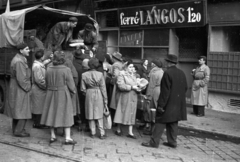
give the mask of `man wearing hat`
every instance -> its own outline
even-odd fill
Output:
[[[97,35],[94,31],[94,26],[92,24],[89,23],[85,24],[85,25],[84,29],[79,31],[78,36],[78,38],[84,40],[85,50],[92,50],[94,52],[97,50],[98,46]]]
[[[145,129],[143,133],[147,135],[149,135],[152,133],[151,122],[152,124],[151,111],[150,109],[152,108],[156,109],[157,108],[158,100],[160,93],[160,86],[161,82],[164,72],[162,69],[162,64],[161,60],[157,59],[154,59],[152,62],[152,68],[149,74],[149,82],[146,93],[147,98],[148,102],[148,106],[146,108],[144,112],[144,119],[146,123]]]
[[[12,60],[10,66],[11,71],[11,75],[9,89],[9,96],[6,102],[5,114],[9,117],[13,119],[12,126],[13,135],[19,137],[28,137],[31,135],[30,134],[26,132],[25,125],[26,127],[27,119],[32,119],[31,110],[30,100],[31,82],[31,71],[28,67],[27,61],[26,57],[29,56],[29,52],[30,52],[29,48],[26,43],[22,43],[16,46],[19,51]]]
[[[45,44],[45,48],[49,50],[64,49],[66,48],[68,42],[70,42],[74,39],[72,39],[73,28],[77,26],[78,19],[75,17],[70,17],[68,21],[66,22],[59,22],[54,25],[50,30],[47,35],[47,36],[44,46]]]
[[[113,84],[113,90],[111,100],[110,107],[114,109],[116,109],[116,103],[117,105],[116,96],[117,96],[116,81],[120,71],[121,71],[123,67],[122,58],[122,54],[116,51],[112,54],[112,60],[113,62],[111,74],[112,75],[111,82],[112,86]]]
[[[169,147],[176,148],[177,146],[178,121],[183,120],[187,120],[186,105],[186,92],[188,88],[187,85],[187,81],[184,72],[176,67],[178,60],[177,56],[169,54],[165,60],[167,61],[167,65],[168,69],[164,72],[161,83],[160,88],[161,86],[161,92],[158,100],[158,104],[156,114],[156,122],[150,141],[146,143],[141,144],[146,147],[151,147],[158,148],[160,141],[162,135],[165,127],[166,126],[167,141],[162,144]]]

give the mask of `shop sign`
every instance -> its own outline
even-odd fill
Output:
[[[119,17],[120,27],[152,27],[150,26],[157,27],[183,27],[200,26],[204,26],[206,23],[206,1],[204,0],[199,0],[195,1],[177,3],[173,3],[156,5],[139,7],[135,8],[121,9],[119,9]]]
[[[143,36],[142,31],[122,31],[120,34],[120,41],[119,45],[122,46],[142,46],[142,34]]]

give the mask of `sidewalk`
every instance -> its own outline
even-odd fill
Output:
[[[74,146],[63,145],[64,137],[59,136],[63,130],[59,128],[57,136],[58,140],[57,143],[49,144],[49,139],[50,135],[48,129],[31,129],[31,123],[30,121],[29,128],[31,132],[31,137],[25,138],[20,138],[12,136],[11,123],[11,119],[0,113],[0,144],[8,145],[20,148],[63,159],[67,161],[96,162],[153,162],[161,161],[176,162],[200,162],[209,161],[209,157],[213,161],[224,160],[226,159],[230,161],[235,159],[235,161],[240,160],[240,145],[226,141],[197,138],[189,136],[178,135],[178,148],[176,149],[167,148],[161,144],[158,149],[142,147],[141,143],[149,140],[149,136],[146,136],[136,129],[134,129],[134,133],[137,137],[137,141],[126,137],[127,129],[123,130],[124,136],[120,137],[113,134],[115,129],[106,131],[108,136],[106,140],[101,140],[97,137],[93,138],[89,138],[89,133],[83,132],[78,132],[76,128],[72,129],[73,133],[73,137],[78,143]],[[188,120],[179,122],[180,129],[186,129],[195,132],[206,132],[211,134],[220,135],[227,137],[235,138],[240,142],[240,114],[231,114],[210,110],[206,110],[206,117],[197,117],[191,114],[192,109],[188,107]],[[166,141],[165,135],[162,142]]]
[[[219,135],[224,136],[228,138],[235,138],[240,140],[240,114],[236,114],[223,112],[207,109],[205,111],[205,116],[203,117],[198,117],[190,113],[193,111],[191,107],[187,108],[188,115],[187,117],[187,121],[183,121],[179,122],[179,127],[183,129],[187,129],[188,130],[201,132],[208,133],[215,135]]]

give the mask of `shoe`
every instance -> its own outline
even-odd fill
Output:
[[[205,115],[201,114],[197,114],[196,116],[199,117],[203,117]]]
[[[136,139],[138,138],[134,135],[132,135],[128,134],[127,137],[129,138]]]
[[[50,140],[50,144],[56,142],[57,140],[57,138],[51,138]]]
[[[20,133],[14,133],[14,136],[19,137],[30,137],[30,134],[28,133],[22,132]]]
[[[86,132],[90,132],[90,128],[85,128],[84,131]]]
[[[73,140],[65,140],[65,143],[63,144],[68,145],[75,145],[77,142]]]
[[[92,134],[91,135],[90,133],[90,137],[93,138],[96,136]]]
[[[176,148],[178,146],[167,142],[164,142],[163,145],[166,146],[173,148]]]
[[[192,112],[190,114],[196,115],[196,113]]]
[[[143,131],[143,134],[146,135],[152,135],[152,132],[150,131]]]
[[[100,135],[100,137],[99,138],[103,140],[104,138],[105,140],[107,136],[104,134],[105,135]]]
[[[145,147],[147,147],[158,148],[158,146],[153,145],[149,142],[144,143],[140,144]]]
[[[120,131],[121,132],[115,131],[115,134],[118,136],[122,136],[122,132]]]

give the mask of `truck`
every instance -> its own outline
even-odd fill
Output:
[[[12,59],[17,53],[16,45],[19,43],[24,42],[29,45],[31,50],[34,51],[36,47],[32,43],[31,36],[38,38],[43,43],[48,32],[52,26],[61,21],[68,21],[69,17],[73,16],[78,18],[78,23],[73,32],[73,36],[77,36],[78,31],[84,28],[85,23],[92,23],[98,34],[98,23],[89,15],[73,12],[51,8],[43,5],[38,5],[32,7],[14,11],[8,12],[3,13],[0,17],[0,79],[0,113],[4,113],[4,108],[6,104],[6,100],[8,96],[8,89],[10,78],[10,64]],[[28,58],[28,63],[30,69],[34,60],[33,52],[31,52]]]

